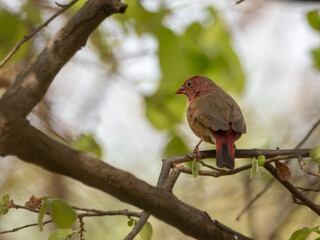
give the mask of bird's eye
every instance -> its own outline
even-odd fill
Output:
[[[193,82],[189,81],[186,83],[187,87],[189,87],[193,84],[191,83]]]

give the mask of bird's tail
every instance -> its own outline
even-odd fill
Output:
[[[233,169],[235,164],[234,157],[234,143],[237,138],[237,133],[231,128],[227,131],[221,131],[221,130],[214,132],[214,135],[216,139],[216,160],[217,166],[221,168],[225,167],[229,169]]]

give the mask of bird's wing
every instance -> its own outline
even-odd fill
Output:
[[[217,94],[208,93],[208,94],[203,95],[194,100],[194,104],[195,108],[193,115],[195,120],[199,122],[206,127],[211,129],[215,131],[222,130],[226,131],[230,128],[228,124],[230,115],[229,113],[227,104],[219,98]]]
[[[214,91],[216,92],[206,94],[197,98],[195,104],[197,109],[194,113],[194,116],[202,125],[215,131],[221,130],[226,131],[229,129],[229,123],[233,124],[232,125],[232,129],[237,132],[242,133],[246,133],[246,128],[244,120],[240,109],[234,99],[223,91]]]

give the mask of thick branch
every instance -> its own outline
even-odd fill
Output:
[[[66,26],[59,31],[37,58],[28,65],[17,77],[14,83],[6,92],[2,97],[0,102],[1,112],[8,118],[14,119],[18,116],[26,116],[43,97],[52,81],[59,71],[78,50],[85,45],[89,36],[98,25],[108,16],[114,13],[124,12],[127,6],[116,0],[89,0],[75,16],[68,22]]]

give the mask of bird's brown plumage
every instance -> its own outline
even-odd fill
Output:
[[[217,165],[220,167],[234,168],[234,142],[244,133],[246,133],[246,125],[243,116],[239,107],[235,100],[210,79],[206,77],[197,75],[185,81],[184,85],[175,93],[185,93],[188,99],[187,118],[190,127],[195,134],[202,140],[209,143],[216,144],[217,148]]]

